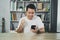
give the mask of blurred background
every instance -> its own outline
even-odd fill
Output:
[[[30,3],[35,5],[36,6],[36,10],[35,15],[39,16],[42,20],[42,21],[44,24],[45,32],[54,32],[52,33],[60,32],[60,18],[59,20],[60,16],[60,2],[59,4],[60,0],[0,0],[0,32],[8,32],[13,31],[17,28],[20,18],[25,16],[26,8],[27,5],[30,4]]]

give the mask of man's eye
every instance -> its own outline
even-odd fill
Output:
[[[34,12],[29,12],[29,14],[34,14]]]
[[[31,14],[31,12],[28,13]]]
[[[34,14],[33,12],[32,14]]]

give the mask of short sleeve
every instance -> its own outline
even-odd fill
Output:
[[[25,19],[25,17],[22,17],[19,21],[18,27],[17,27],[18,29],[21,23],[22,19]]]
[[[37,24],[38,28],[40,28],[44,27],[44,24],[43,24],[41,19],[40,18],[39,16],[37,19]]]
[[[16,30],[18,29],[21,23],[21,20],[23,19],[20,19],[17,27]]]

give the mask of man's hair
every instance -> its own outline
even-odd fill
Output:
[[[28,11],[28,8],[34,9],[36,12],[36,8],[34,4],[29,4],[28,6],[27,4],[26,11]]]

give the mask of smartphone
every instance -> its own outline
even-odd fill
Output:
[[[31,29],[34,29],[35,30],[36,25],[31,25]]]

